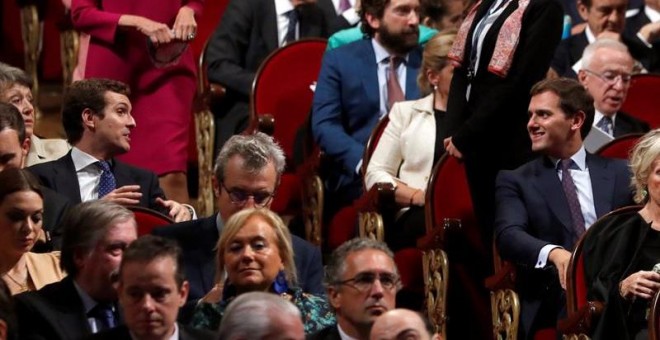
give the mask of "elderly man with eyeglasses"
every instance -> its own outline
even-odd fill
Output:
[[[632,133],[645,133],[651,129],[648,124],[620,111],[628,91],[634,66],[634,61],[625,45],[618,41],[606,38],[597,40],[585,48],[582,58],[582,67],[578,75],[579,80],[594,99],[595,115],[593,125],[609,136],[614,138]]]
[[[364,340],[369,339],[372,326],[378,317],[388,311],[395,308],[395,299],[397,291],[401,288],[399,273],[393,258],[393,253],[384,243],[366,238],[356,238],[346,242],[332,252],[331,258],[326,268],[326,283],[328,299],[335,311],[337,325],[329,327],[309,336],[307,340],[343,340],[347,339]]]
[[[271,137],[262,133],[249,135],[234,135],[225,143],[216,160],[214,184],[214,193],[217,200],[218,213],[208,217],[155,229],[153,234],[177,240],[183,251],[187,279],[190,283],[189,303],[179,317],[184,322],[189,317],[190,307],[211,290],[215,284],[215,247],[223,228],[223,224],[235,213],[245,208],[269,208],[276,191],[282,173],[285,167],[285,159],[283,151]],[[292,234],[292,242],[296,267],[300,286],[305,292],[324,295],[325,291],[322,284],[323,271],[320,250],[308,242]]]

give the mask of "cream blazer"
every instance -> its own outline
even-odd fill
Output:
[[[34,135],[31,138],[31,145],[25,163],[25,167],[58,159],[66,154],[71,148],[65,139],[42,139]]]
[[[366,170],[365,179],[367,190],[371,188],[376,182],[388,182],[396,185],[395,177],[409,186],[425,191],[433,165],[434,152],[436,133],[436,125],[433,107],[433,94],[415,101],[407,101],[396,103],[389,113],[389,121],[378,143]]]

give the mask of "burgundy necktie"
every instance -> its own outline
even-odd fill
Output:
[[[389,113],[394,103],[401,101],[405,99],[402,89],[398,80],[398,75],[397,71],[398,67],[402,60],[402,59],[398,57],[392,56],[390,59],[387,77],[387,84],[388,98],[387,102],[388,106],[387,109]]]
[[[350,4],[349,0],[340,0],[339,5],[339,14],[343,13],[345,11],[351,8],[351,4]]]
[[[570,159],[565,159],[560,161],[562,173],[562,187],[568,202],[574,229],[578,239],[585,231],[585,224],[580,205],[575,184],[569,171],[569,169],[574,162]]]

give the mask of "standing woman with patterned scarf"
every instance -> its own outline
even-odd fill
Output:
[[[447,107],[447,120],[449,135],[444,141],[445,148],[450,155],[461,158],[464,162],[480,236],[468,242],[477,249],[464,249],[474,254],[484,254],[481,268],[471,268],[473,278],[481,284],[486,276],[492,273],[491,260],[492,239],[495,204],[495,179],[499,170],[516,168],[531,158],[531,145],[527,130],[529,95],[532,85],[544,78],[555,50],[561,38],[563,12],[560,3],[555,0],[480,0],[472,7],[460,28],[449,56],[455,63],[455,70],[450,89]],[[479,299],[487,302],[488,296],[482,284]],[[482,339],[487,334],[479,334]]]

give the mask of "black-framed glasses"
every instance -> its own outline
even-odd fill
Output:
[[[254,202],[255,206],[262,208],[266,206],[271,200],[275,194],[270,192],[264,191],[254,191],[254,192],[236,188],[237,189],[231,189],[227,188],[223,181],[221,185],[225,191],[229,194],[229,197],[232,203],[241,206],[245,205],[250,197],[252,197]]]
[[[375,281],[378,280],[383,288],[387,290],[391,290],[397,288],[401,279],[395,274],[391,273],[381,273],[365,272],[358,274],[352,278],[347,280],[336,282],[336,284],[345,285],[352,287],[360,292],[364,292],[372,288]]]
[[[594,75],[599,78],[604,82],[609,85],[614,85],[620,79],[624,85],[630,84],[632,78],[631,74],[615,72],[616,71],[607,71],[600,73],[587,69],[583,69],[584,71]]]

